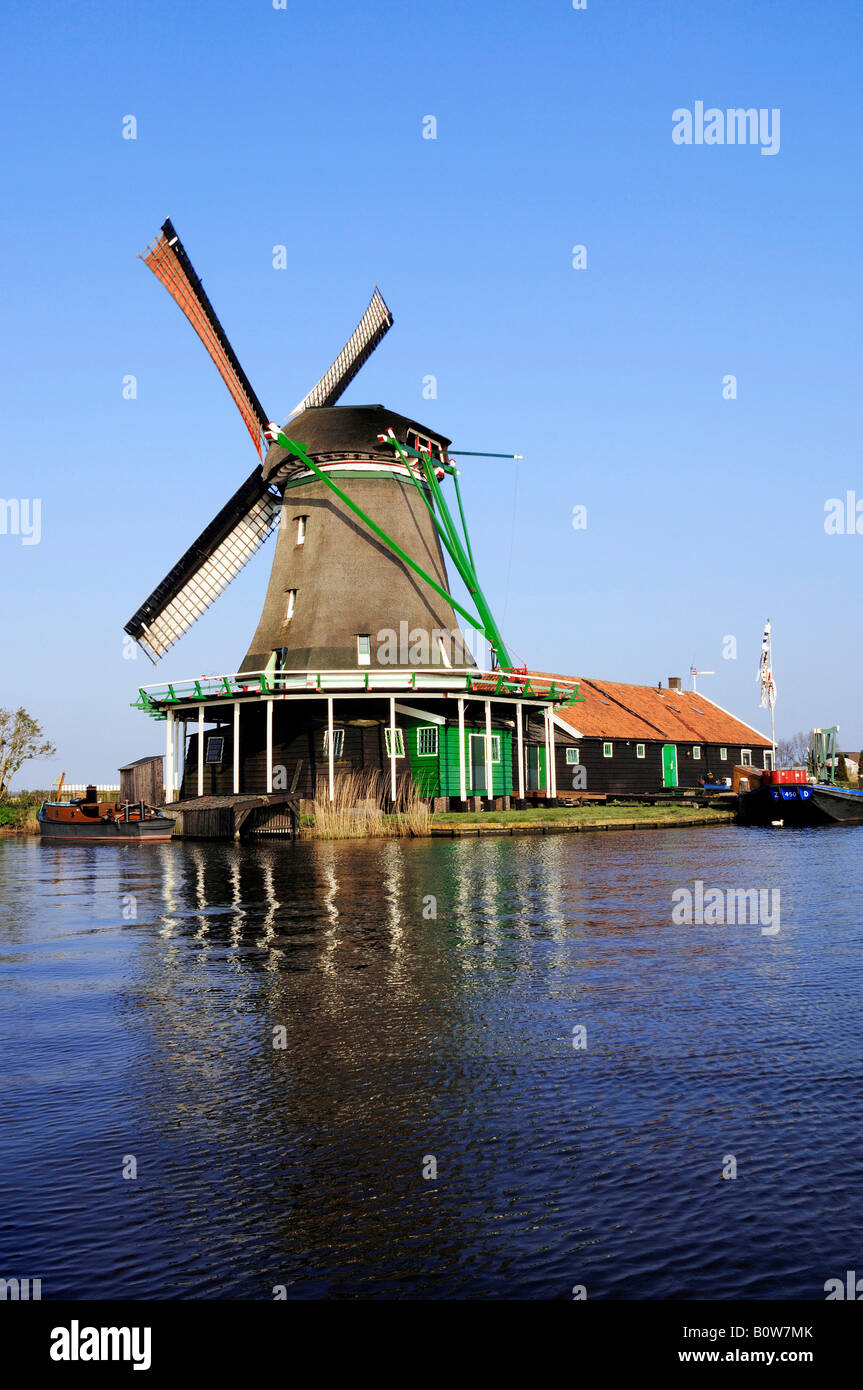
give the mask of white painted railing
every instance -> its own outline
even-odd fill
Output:
[[[459,691],[539,699],[558,698],[562,701],[578,691],[578,681],[497,670],[484,672],[473,668],[374,668],[314,671],[302,670],[268,670],[220,675],[207,675],[140,687],[142,708],[151,704],[168,704],[236,698],[245,694],[270,695],[305,690],[316,694],[340,690],[365,691]]]

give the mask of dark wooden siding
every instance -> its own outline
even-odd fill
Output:
[[[566,747],[578,747],[579,763],[586,771],[586,783],[581,789],[590,793],[649,793],[663,789],[663,748],[668,741],[644,741],[645,758],[637,758],[638,740],[605,740],[597,738],[569,739],[560,729],[556,729],[556,771],[558,799],[572,794],[575,767],[566,763]],[[701,758],[693,757],[693,743],[673,743],[677,750],[678,790],[696,789],[709,770],[716,782],[731,777],[735,763],[740,763],[743,746],[751,750],[753,767],[763,768],[763,749],[756,745],[724,745],[727,755],[724,761],[720,758],[720,744],[701,744]],[[602,752],[605,741],[612,744],[612,758],[606,758]]]
[[[164,804],[165,793],[164,788],[163,756],[155,756],[120,769],[120,801],[136,801],[144,800],[149,806],[160,806]]]

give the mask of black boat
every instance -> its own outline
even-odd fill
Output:
[[[743,794],[739,797],[739,816],[744,823],[756,825],[772,825],[780,822],[787,826],[809,826],[842,823],[848,824],[863,823],[863,791],[849,789],[826,783],[788,785],[765,785]]]

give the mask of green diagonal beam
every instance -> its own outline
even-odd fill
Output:
[[[477,586],[475,573],[450,516],[444,508],[441,519],[435,511],[433,504],[429,502],[406,456],[408,449],[393,437],[392,442],[410,476],[421,494],[450,555],[469,591],[474,594]],[[428,478],[430,462],[415,450],[409,451],[420,461],[429,491],[436,497]]]
[[[431,576],[419,565],[340,488],[308,457],[302,445],[287,438],[283,433],[279,432],[277,442],[301,461],[324,483],[330,488],[351,511],[433,589],[459,612],[473,627],[482,628],[482,621],[461,605]]]
[[[471,556],[465,553],[435,473],[432,459],[407,445],[402,444],[391,436],[392,443],[406,465],[405,452],[418,459],[422,465],[431,492],[456,548],[455,552],[448,546],[454,562],[482,617],[481,629],[496,651],[501,665],[507,667],[512,666],[512,661],[479,582]],[[470,545],[465,523],[465,540],[469,553]]]

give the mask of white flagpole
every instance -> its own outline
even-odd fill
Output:
[[[776,766],[775,714],[775,689],[773,677],[772,644],[772,624],[771,627],[769,637],[770,685],[769,698],[771,717],[772,764],[774,771]]]

